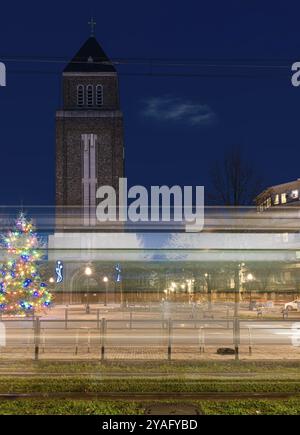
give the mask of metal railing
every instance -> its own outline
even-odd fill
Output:
[[[89,358],[96,358],[101,360],[118,358],[122,359],[131,358],[130,351],[137,348],[144,354],[143,358],[151,359],[157,356],[171,360],[174,354],[193,352],[195,356],[204,354],[207,347],[219,349],[219,346],[231,348],[235,358],[239,360],[240,348],[247,346],[249,357],[253,354],[255,346],[274,346],[280,350],[284,346],[291,346],[296,347],[300,345],[300,322],[286,320],[242,320],[238,318],[208,319],[147,319],[135,318],[132,312],[129,317],[124,319],[109,319],[98,316],[94,319],[68,319],[67,324],[65,319],[7,319],[2,321],[6,331],[6,345],[0,348],[0,358],[8,357],[17,358],[20,353],[22,358],[27,357],[37,360],[41,358],[75,358],[80,355]],[[109,355],[114,349],[115,355]]]

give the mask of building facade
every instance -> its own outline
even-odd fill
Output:
[[[62,109],[56,112],[56,204],[58,212],[60,208],[71,210],[78,215],[81,224],[88,227],[95,225],[96,192],[98,187],[104,185],[109,185],[117,188],[119,178],[124,175],[123,117],[120,108],[118,84],[118,77],[114,66],[98,43],[92,35],[83,45],[64,70],[62,80]]]
[[[269,187],[266,189],[255,198],[255,203],[257,207],[258,211],[263,211],[271,207],[282,206],[300,206],[300,179],[297,180]]]
[[[271,294],[281,291],[298,294],[300,290],[299,246],[298,219],[292,219],[288,222],[266,214],[267,219],[259,219],[256,211],[206,212],[206,230],[201,233],[189,235],[181,234],[172,241],[172,233],[167,242],[155,241],[153,234],[143,235],[132,232],[108,229],[97,223],[95,217],[97,187],[109,185],[118,190],[119,178],[124,176],[123,116],[120,109],[117,71],[94,37],[90,37],[63,71],[63,108],[56,113],[56,206],[57,216],[63,208],[63,219],[48,238],[48,270],[52,277],[58,261],[63,267],[64,279],[58,282],[52,279],[52,291],[56,293],[56,303],[108,303],[122,304],[152,301],[158,303],[165,300],[191,303],[214,299],[236,301],[236,294],[249,293],[243,299],[254,297],[268,299]],[[261,211],[274,205],[295,204],[299,203],[300,180],[268,188],[256,198],[256,203]],[[65,216],[70,219],[71,225],[66,227]]]

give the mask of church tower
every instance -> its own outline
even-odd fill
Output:
[[[117,72],[114,66],[92,34],[69,63],[63,72],[63,108],[56,113],[56,205],[66,209],[73,208],[79,211],[81,225],[88,226],[95,226],[96,194],[97,188],[102,185],[112,185],[117,191],[119,178],[124,176],[123,123],[122,113],[120,109]]]

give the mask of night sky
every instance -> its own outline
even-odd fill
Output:
[[[0,87],[1,204],[54,204],[55,178],[55,111],[61,107],[60,84],[64,64],[71,58],[89,36],[88,20],[93,14],[97,22],[96,33],[98,41],[112,59],[146,59],[145,64],[119,65],[121,101],[125,124],[126,172],[130,184],[155,185],[203,185],[209,190],[210,169],[216,158],[221,158],[226,150],[233,146],[242,146],[248,159],[263,176],[265,186],[300,178],[300,88],[292,88],[290,68],[293,61],[300,60],[300,2],[263,2],[254,0],[228,1],[127,0],[78,2],[53,0],[48,2],[2,2],[0,14],[0,60],[27,58],[26,62],[4,60],[7,67],[7,88]],[[157,60],[149,66],[148,58],[184,65],[156,67]],[[52,62],[39,62],[41,58],[48,58]]]

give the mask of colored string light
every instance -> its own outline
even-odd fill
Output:
[[[2,238],[2,245],[6,250],[7,256],[7,260],[0,268],[0,313],[12,315],[27,315],[31,313],[44,311],[51,305],[52,297],[51,293],[47,290],[47,285],[43,282],[39,273],[39,262],[41,261],[42,253],[41,244],[31,221],[27,219],[23,213],[20,213],[15,223],[15,228]]]

